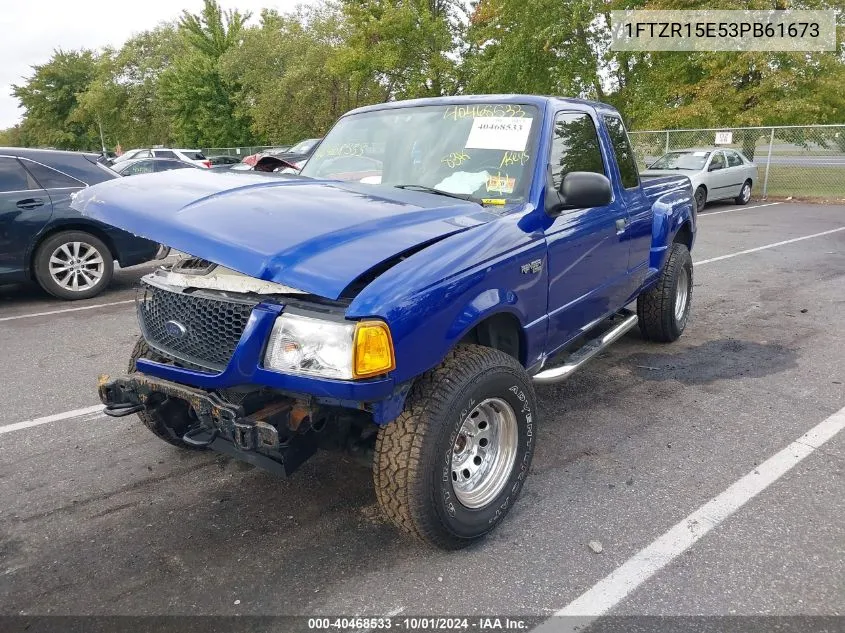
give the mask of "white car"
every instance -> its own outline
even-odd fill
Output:
[[[757,182],[757,166],[737,150],[714,148],[692,148],[669,151],[640,174],[645,178],[682,173],[690,178],[695,196],[696,210],[700,211],[708,201],[732,199],[738,204],[747,204],[751,197],[752,186]]]
[[[213,165],[204,155],[201,150],[191,149],[163,148],[153,148],[151,149],[137,149],[129,150],[113,160],[111,164],[116,164],[129,159],[152,158],[165,158],[178,160],[193,164],[199,167],[209,168]]]

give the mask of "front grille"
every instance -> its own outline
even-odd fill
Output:
[[[175,359],[217,371],[223,370],[231,358],[245,328],[253,308],[258,303],[253,301],[234,301],[229,298],[220,298],[167,290],[153,285],[143,284],[139,291],[137,305],[140,325],[143,336],[150,345],[162,353]],[[167,322],[173,322],[168,331]]]

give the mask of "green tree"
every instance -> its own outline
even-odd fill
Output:
[[[239,82],[241,89],[237,95],[238,111],[243,118],[251,120],[253,133],[264,142],[279,143],[292,143],[303,138],[322,135],[341,114],[358,106],[381,101],[383,97],[380,85],[372,76],[349,71],[347,52],[348,24],[336,5],[301,7],[296,13],[281,15],[274,11],[263,11],[259,26],[245,30],[241,46],[229,50],[221,59],[220,68],[226,81]]]
[[[241,89],[236,80],[225,80],[220,71],[219,62],[222,56],[241,41],[245,23],[251,16],[234,11],[223,11],[215,0],[205,0],[202,12],[198,16],[185,12],[179,22],[177,34],[185,46],[175,56],[170,65],[159,77],[159,90],[167,111],[173,119],[173,133],[177,144],[196,146],[222,146],[246,144],[252,140],[249,121],[238,113],[233,96]]]
[[[92,149],[99,146],[99,136],[97,126],[90,120],[78,116],[79,95],[87,90],[97,74],[98,56],[94,51],[86,50],[65,52],[57,49],[46,64],[33,66],[33,75],[20,85],[14,85],[12,92],[25,110],[25,118],[21,126],[28,142],[34,145],[71,149]]]
[[[574,0],[570,2],[555,0],[480,0],[474,5],[469,32],[471,47],[465,60],[468,92],[491,92],[496,93],[509,92],[558,95],[604,99],[606,95],[599,74],[601,63],[601,46],[606,33],[595,17],[605,8],[602,0]]]

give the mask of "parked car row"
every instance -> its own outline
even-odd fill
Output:
[[[182,161],[188,163],[205,168],[210,168],[212,165],[211,161],[205,157],[201,150],[191,149],[161,148],[152,148],[150,149],[135,149],[129,150],[118,156],[113,159],[106,160],[108,165],[112,166],[127,160],[145,158],[162,158]]]

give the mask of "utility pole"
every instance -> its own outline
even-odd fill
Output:
[[[98,116],[98,121],[99,131],[101,143],[102,153],[105,158],[107,156],[107,152],[104,140],[103,130],[101,120]]]

